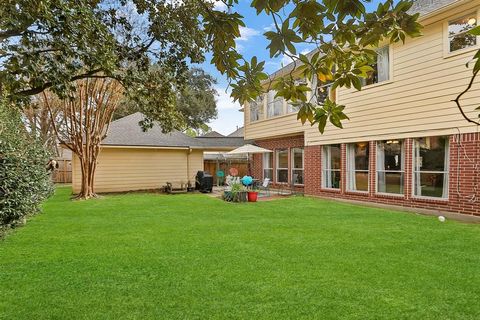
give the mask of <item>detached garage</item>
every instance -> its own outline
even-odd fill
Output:
[[[95,181],[95,192],[115,192],[139,190],[157,189],[169,182],[176,184],[186,183],[190,180],[194,185],[196,172],[203,169],[203,151],[209,148],[198,139],[190,137],[178,131],[164,134],[158,125],[144,133],[138,123],[144,118],[141,113],[136,113],[112,122],[109,129],[107,138],[102,142],[101,149],[98,159]],[[72,187],[74,193],[79,193],[81,180],[81,172],[78,158],[74,156],[72,160]]]

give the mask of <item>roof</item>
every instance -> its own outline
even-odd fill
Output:
[[[242,137],[243,139],[244,135],[244,129],[245,128],[241,127],[239,128],[235,131],[229,134],[228,137]]]
[[[421,16],[424,16],[453,3],[457,2],[459,0],[418,0],[414,1],[413,5],[410,10],[410,12],[416,13],[420,13]]]
[[[210,131],[212,132],[209,132],[201,136],[202,137],[214,138],[225,137],[225,136],[215,131]]]
[[[102,145],[107,146],[131,146],[154,147],[167,147],[176,148],[181,147],[188,148],[213,149],[218,148],[227,149],[229,148],[234,149],[244,144],[243,138],[231,137],[199,137],[193,138],[177,130],[167,133],[163,133],[159,124],[155,122],[152,128],[144,132],[139,124],[145,117],[142,113],[138,112],[112,122],[110,125],[106,138],[102,141]]]
[[[221,148],[239,147],[245,144],[244,138],[242,137],[222,137],[216,138],[204,137],[203,136],[194,138],[197,142],[198,143],[206,148],[212,148],[216,147]]]

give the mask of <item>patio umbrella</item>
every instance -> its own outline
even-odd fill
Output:
[[[273,152],[273,151],[263,148],[250,144],[246,144],[227,153],[227,155],[237,155],[242,154],[246,155],[246,156],[248,160],[248,173],[250,176],[250,158],[249,158],[251,154],[258,154],[269,153]]]

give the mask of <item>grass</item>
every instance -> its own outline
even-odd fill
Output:
[[[480,319],[480,226],[448,221],[442,224],[436,218],[306,198],[292,198],[253,204],[230,204],[202,195],[165,196],[154,194],[113,195],[90,201],[70,202],[68,188],[58,188],[55,196],[44,205],[44,213],[32,218],[27,225],[10,233],[0,244],[0,319],[269,319],[398,319]]]

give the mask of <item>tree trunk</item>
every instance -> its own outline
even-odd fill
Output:
[[[80,193],[75,197],[78,199],[88,199],[97,197],[94,187],[94,182],[96,166],[97,158],[97,153],[93,153],[89,150],[91,152],[86,152],[84,158],[79,157],[80,161],[82,174],[81,185]]]

